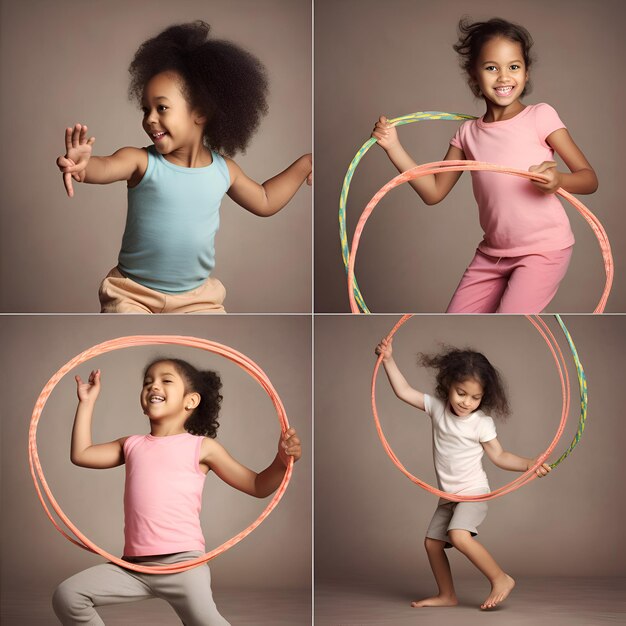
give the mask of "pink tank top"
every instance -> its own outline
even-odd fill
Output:
[[[205,552],[205,544],[199,518],[202,501],[202,492],[206,476],[199,467],[200,449],[203,437],[185,433],[160,438],[149,435],[132,435],[124,442],[126,473],[124,503],[125,515],[125,556],[137,556],[156,555],[198,550]]]

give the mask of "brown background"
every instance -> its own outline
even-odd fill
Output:
[[[310,589],[311,555],[311,319],[301,316],[231,317],[207,320],[196,317],[138,319],[126,316],[97,317],[98,324],[86,316],[5,316],[0,331],[3,348],[1,364],[4,398],[2,426],[2,592],[5,599],[45,593],[49,597],[58,582],[82,569],[104,560],[71,545],[51,526],[36,496],[28,468],[27,438],[30,415],[41,389],[54,372],[80,352],[102,341],[131,334],[174,334],[204,337],[227,345],[249,356],[265,371],[281,397],[292,425],[298,430],[303,442],[303,458],[295,467],[291,484],[273,514],[243,541],[210,563],[215,589],[280,589],[283,594],[296,589]],[[274,407],[262,388],[244,371],[226,359],[201,350],[179,347],[158,346],[120,350],[97,357],[77,368],[84,379],[92,368],[101,367],[103,385],[94,416],[93,441],[108,441],[127,434],[149,432],[149,426],[138,403],[144,366],[151,358],[162,355],[179,355],[202,367],[218,369],[223,378],[223,402],[218,439],[237,459],[258,471],[266,467],[274,457],[280,431]],[[44,410],[38,432],[39,455],[51,489],[68,516],[93,542],[117,555],[123,549],[123,467],[100,472],[77,467],[69,462],[69,443],[76,403],[75,383],[71,372],[56,386]],[[213,476],[207,477],[204,493],[202,520],[208,550],[214,548],[249,525],[268,503],[233,490]],[[29,624],[26,613],[20,623]]]
[[[370,406],[370,385],[375,345],[390,331],[398,318],[393,316],[323,317],[315,319],[315,553],[316,581],[336,585],[370,583],[393,591],[412,589],[417,580],[433,581],[423,546],[423,537],[438,500],[406,478],[387,457],[377,436]],[[505,570],[515,576],[623,576],[625,543],[622,522],[626,507],[622,485],[625,469],[623,442],[626,434],[621,400],[616,391],[622,380],[626,331],[622,317],[565,316],[565,322],[574,339],[588,379],[589,413],[585,434],[572,454],[546,478],[534,481],[511,494],[490,501],[488,514],[478,536]],[[560,386],[548,347],[527,320],[520,317],[421,316],[410,320],[394,336],[394,357],[411,386],[429,393],[434,391],[434,376],[416,365],[415,353],[437,351],[439,341],[481,350],[502,373],[508,385],[512,416],[504,423],[496,421],[499,440],[505,449],[524,456],[538,455],[547,448],[557,429],[561,408]],[[414,475],[435,485],[429,417],[395,398],[381,367],[377,389],[377,405],[384,431],[396,455]],[[567,448],[576,430],[579,413],[575,372],[564,338],[554,319],[546,318],[564,352],[572,382],[572,405],[567,426],[551,461]],[[508,483],[519,474],[497,469],[485,456],[484,463],[492,489]],[[450,557],[454,578],[478,575],[466,559],[453,550]]]
[[[311,5],[307,0],[230,0],[168,2],[161,0],[59,1],[1,2],[1,129],[3,144],[0,184],[4,193],[0,208],[0,312],[98,312],[97,289],[103,277],[116,263],[126,216],[126,184],[120,183],[102,186],[75,183],[75,198],[67,198],[55,160],[64,150],[64,128],[81,121],[96,138],[94,154],[107,156],[124,145],[143,146],[151,144],[141,127],[141,113],[127,98],[128,66],[139,44],[170,25],[202,18],[211,25],[214,37],[229,39],[253,52],[267,66],[270,82],[269,110],[245,155],[234,158],[253,179],[262,181],[275,175],[302,154],[311,151]],[[227,288],[226,310],[233,312],[305,312],[311,310],[311,191],[305,185],[283,211],[270,219],[259,219],[225,198],[221,213],[221,227],[216,242],[217,263],[214,274]]]
[[[606,311],[626,312],[623,254],[626,225],[620,192],[621,147],[624,135],[622,60],[625,56],[623,32],[624,3],[617,0],[569,0],[506,2],[492,0],[431,2],[423,0],[393,0],[383,3],[372,0],[315,1],[315,135],[316,157],[315,242],[316,311],[325,312],[349,312],[346,282],[340,250],[337,217],[339,195],[346,168],[382,113],[391,118],[416,111],[440,110],[482,116],[485,103],[472,97],[452,48],[459,18],[468,14],[477,21],[497,16],[523,24],[534,38],[537,61],[531,72],[535,90],[524,99],[527,104],[547,102],[553,105],[598,174],[600,186],[596,194],[580,197],[603,223],[613,247],[616,281]],[[358,251],[356,273],[366,302],[374,312],[443,312],[482,236],[469,176],[466,172],[445,201],[433,207],[426,206],[407,184],[386,195],[367,222]],[[548,310],[554,312],[590,312],[597,305],[604,282],[602,259],[595,235],[577,211],[565,203],[577,242],[568,274]],[[362,210],[377,190],[398,173],[379,146],[373,146],[358,166],[352,182],[347,209],[349,242]],[[459,122],[414,123],[398,129],[402,142],[418,164],[442,159]]]

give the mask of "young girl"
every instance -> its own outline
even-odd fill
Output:
[[[100,370],[92,371],[87,383],[76,375],[78,402],[71,442],[71,461],[81,467],[104,469],[126,464],[124,560],[145,565],[159,565],[188,561],[205,553],[205,545],[199,518],[203,485],[207,474],[211,470],[229,485],[252,496],[264,498],[276,490],[281,482],[290,456],[297,460],[301,457],[301,445],[294,429],[289,429],[281,437],[278,452],[273,462],[258,474],[237,462],[215,439],[217,432],[221,382],[216,372],[198,370],[187,362],[177,359],[155,360],[145,370],[140,400],[143,411],[150,419],[150,434],[126,436],[108,443],[93,445],[91,434],[92,413],[100,390]],[[53,601],[55,613],[64,625],[87,624],[103,624],[94,607],[157,597],[166,599],[186,626],[221,626],[229,624],[219,613],[212,598],[209,566],[201,566],[175,574],[142,574],[108,563],[90,568],[67,579],[55,591]]]
[[[175,312],[179,313],[224,312],[225,289],[219,280],[210,276],[215,264],[215,238],[219,225],[219,206],[225,193],[246,210],[263,217],[275,214],[286,205],[305,180],[311,185],[311,154],[303,155],[285,170],[261,185],[250,179],[230,157],[239,151],[244,151],[267,109],[267,81],[264,68],[255,57],[232,43],[208,38],[210,26],[201,21],[171,27],[139,46],[129,69],[131,77],[129,96],[139,102],[143,113],[142,127],[154,144],[146,148],[125,147],[106,157],[91,157],[95,137],[88,138],[86,125],[77,124],[65,132],[66,154],[57,159],[68,195],[73,198],[73,181],[101,184],[127,180],[129,209],[117,266],[110,271],[100,286],[101,312],[144,313]]]
[[[569,264],[574,240],[566,213],[554,193],[560,187],[572,193],[587,194],[595,192],[598,185],[595,172],[551,106],[545,103],[526,105],[519,100],[531,89],[529,83],[531,35],[522,27],[498,18],[471,24],[463,20],[459,23],[460,37],[454,49],[459,53],[472,93],[485,101],[486,113],[479,119],[464,122],[451,141],[444,160],[477,160],[540,173],[549,180],[545,183],[484,171],[472,172],[472,182],[484,236],[447,309],[448,313],[540,313],[554,296]],[[461,172],[443,172],[411,181],[411,185],[426,204],[433,205],[443,200],[461,176]],[[381,116],[372,133],[399,171],[403,172],[417,165],[400,144],[396,130]],[[553,158],[556,151],[572,173],[559,172]]]
[[[383,354],[383,366],[396,396],[405,402],[427,413],[432,422],[435,470],[439,489],[449,493],[467,495],[488,493],[490,489],[481,461],[484,452],[498,468],[514,471],[525,472],[535,463],[534,459],[519,456],[503,449],[497,438],[494,420],[483,411],[491,411],[494,415],[505,417],[509,411],[505,388],[498,372],[482,354],[474,351],[450,348],[435,356],[419,355],[421,364],[437,371],[435,397],[425,394],[411,387],[400,371],[392,356],[392,342],[383,339],[376,348],[376,355]],[[458,602],[454,587],[450,566],[444,550],[453,546],[468,558],[487,578],[491,585],[491,592],[480,609],[492,609],[507,597],[515,585],[513,578],[504,572],[485,548],[475,538],[478,526],[486,518],[487,502],[452,502],[441,498],[426,533],[425,548],[438,588],[438,594],[412,603],[412,607],[439,606],[455,606]],[[536,470],[538,476],[544,476],[552,469],[545,463]]]

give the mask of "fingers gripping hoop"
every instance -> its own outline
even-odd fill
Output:
[[[346,221],[346,209],[349,187],[355,169],[362,157],[377,140],[371,138],[360,149],[350,165],[344,181],[340,198],[339,219],[343,261],[348,275],[348,291],[351,313],[370,312],[359,289],[355,274],[356,255],[361,235],[367,220],[380,200],[393,188],[405,182],[428,175],[448,171],[489,171],[517,176],[541,182],[547,180],[541,175],[523,170],[519,170],[476,161],[441,161],[424,164],[402,173],[390,181],[377,192],[362,212],[353,237],[351,248],[348,252]],[[613,283],[614,265],[609,240],[604,228],[595,215],[576,198],[560,187],[555,193],[571,203],[587,222],[592,229],[597,239],[602,253],[606,277],[604,289],[594,313],[603,313]],[[437,112],[421,112],[389,120],[393,126],[424,120],[453,120],[476,119],[466,115]]]
[[[448,493],[431,486],[410,473],[394,453],[383,432],[376,405],[376,380],[383,356],[379,355],[374,368],[371,390],[372,409],[377,432],[384,449],[395,465],[413,482],[427,491],[447,500],[456,502],[469,501],[484,501],[504,495],[513,491],[537,478],[535,471],[542,465],[554,450],[563,433],[569,412],[570,402],[570,388],[569,377],[564,357],[556,339],[543,319],[538,316],[525,316],[546,342],[555,361],[561,385],[562,403],[561,419],[556,434],[547,449],[537,459],[535,464],[513,481],[487,494],[462,496]],[[564,333],[575,363],[579,385],[581,413],[577,432],[569,448],[550,466],[553,468],[560,464],[571,452],[580,439],[584,430],[587,416],[587,386],[585,374],[572,339],[560,316],[555,316]],[[405,315],[397,323],[387,337],[388,341],[393,337],[397,330],[413,316]]]
[[[126,569],[149,574],[167,574],[180,572],[202,565],[238,543],[262,523],[276,506],[284,494],[292,474],[294,460],[290,458],[282,482],[267,506],[255,521],[231,539],[204,555],[192,560],[165,566],[144,566],[125,561],[107,552],[93,543],[75,526],[63,511],[55,499],[46,481],[39,458],[36,439],[38,423],[47,400],[58,382],[70,371],[84,362],[98,355],[120,349],[138,346],[155,345],[180,345],[205,350],[224,357],[235,363],[256,380],[269,396],[275,408],[283,434],[289,427],[286,412],[278,395],[267,376],[259,366],[247,357],[233,349],[212,341],[195,337],[162,335],[147,335],[122,337],[98,344],[76,356],[57,371],[44,387],[35,405],[31,419],[29,433],[29,460],[32,477],[41,503],[49,519],[60,533],[74,544],[86,550],[99,554],[108,560]],[[55,519],[49,507],[51,507],[73,537],[64,530]]]

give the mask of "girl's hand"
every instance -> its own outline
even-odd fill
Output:
[[[396,128],[390,124],[385,116],[381,116],[375,126],[372,133],[371,137],[376,139],[378,144],[386,151],[399,146],[400,144],[398,137]]]
[[[556,170],[557,163],[553,161],[545,161],[538,165],[534,165],[530,167],[528,171],[544,175],[549,180],[546,182],[531,181],[538,189],[547,194],[555,193],[558,188],[562,186],[562,174]]]
[[[390,340],[385,339],[382,339],[375,349],[376,355],[383,355],[383,361],[385,362],[389,361],[392,357],[392,344],[393,338]]]
[[[95,137],[87,138],[87,125],[76,124],[73,129],[68,127],[65,134],[66,152],[65,156],[58,157],[57,164],[63,174],[63,179],[65,188],[69,197],[73,197],[73,191],[72,178],[79,182],[83,182],[85,178],[87,165],[92,153],[92,146],[95,141]]]
[[[535,472],[539,478],[546,476],[550,472],[552,468],[546,463],[544,463],[536,469]],[[535,460],[529,462],[527,466],[527,470],[531,468],[536,462],[536,458]]]
[[[302,452],[301,447],[301,443],[294,428],[289,428],[286,432],[281,434],[278,451],[282,462],[287,467],[289,463],[289,456],[293,457],[294,461],[298,461],[301,457]]]
[[[83,382],[80,376],[76,374],[75,379],[77,383],[77,394],[80,402],[95,402],[100,392],[100,370],[92,370],[92,371],[87,382]]]
[[[309,174],[308,174],[306,179],[306,183],[308,186],[312,186],[313,180],[312,159],[312,154],[310,153],[306,155],[303,156],[307,157],[308,161],[309,169]]]

